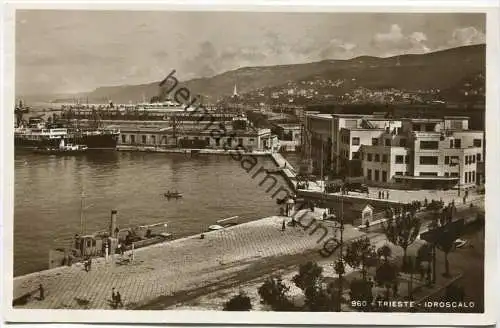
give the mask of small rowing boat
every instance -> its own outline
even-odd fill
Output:
[[[164,197],[167,198],[174,198],[179,199],[177,198],[181,198],[184,196],[180,193],[176,192],[166,192],[168,193],[164,193]]]

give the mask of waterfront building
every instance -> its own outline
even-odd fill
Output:
[[[323,174],[328,174],[348,176],[357,176],[361,174],[360,164],[357,152],[362,144],[369,142],[381,133],[387,128],[397,128],[401,123],[394,119],[389,119],[384,117],[385,113],[379,113],[371,115],[353,114],[321,114],[317,112],[306,112],[305,121],[305,134],[303,140],[312,160],[316,172],[320,171],[322,166]],[[349,138],[354,138],[354,142],[346,142]]]
[[[382,133],[370,144],[362,145],[357,156],[361,159],[362,173],[367,183],[374,185],[429,189],[440,188],[450,188],[455,186],[467,188],[481,183],[484,179],[484,131],[468,130],[468,117],[447,116],[442,119],[401,119],[402,125],[400,129],[388,129]]]
[[[316,173],[322,169],[324,174],[347,176],[363,176],[370,185],[393,186],[399,185],[410,187],[434,188],[439,187],[448,188],[458,184],[466,187],[481,183],[484,179],[484,131],[469,130],[469,118],[462,116],[446,116],[442,118],[408,118],[404,119],[386,118],[384,112],[370,115],[350,114],[320,114],[316,112],[306,112],[304,140],[309,151]]]
[[[273,129],[280,140],[281,150],[287,152],[291,152],[296,151],[301,144],[302,140],[301,139],[302,132],[302,128],[300,124],[286,123],[273,123]]]
[[[120,126],[121,135],[118,146],[154,147],[152,148],[181,148],[204,149],[214,149],[235,148],[240,145],[250,150],[275,152],[279,150],[280,144],[277,136],[271,133],[271,129],[256,128],[248,124],[248,120],[234,120],[230,122],[221,122],[207,126],[200,126],[188,128],[176,129],[171,126],[167,127],[153,126]]]

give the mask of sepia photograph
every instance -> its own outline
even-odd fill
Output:
[[[262,314],[272,322],[360,322],[347,319],[374,321],[367,313],[398,317],[401,323],[439,324],[437,313],[457,323],[493,321],[488,269],[496,265],[495,245],[486,227],[486,181],[498,183],[485,169],[497,156],[486,152],[486,144],[499,141],[491,134],[490,98],[487,24],[493,18],[485,8],[431,11],[351,10],[236,10],[200,7],[162,9],[86,8],[39,8],[12,9],[12,78],[4,128],[5,158],[13,172],[3,188],[11,189],[11,211],[3,219],[5,229],[4,258],[8,266],[5,277],[7,311],[20,321],[130,321],[137,312],[138,321],[167,322],[179,314],[178,322],[216,321],[247,320]],[[496,38],[491,49],[498,51]]]

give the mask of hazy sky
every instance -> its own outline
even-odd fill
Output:
[[[458,46],[485,42],[485,14],[393,14],[299,13],[187,12],[107,11],[30,11],[16,12],[16,94],[27,94],[88,91],[100,86],[147,83],[160,80],[174,68],[177,72],[177,76],[184,79],[208,76],[245,66],[284,64],[310,62],[325,59],[344,59],[362,55],[387,56],[408,53],[423,53]]]

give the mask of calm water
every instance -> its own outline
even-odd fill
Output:
[[[219,219],[237,215],[246,220],[250,220],[277,214],[278,210],[276,203],[259,183],[259,178],[254,179],[230,156],[205,155],[189,158],[182,154],[135,153],[113,152],[90,153],[83,156],[62,157],[39,155],[19,150],[15,156],[14,260],[14,274],[19,275],[47,268],[49,248],[65,245],[64,241],[80,231],[81,193],[85,192],[85,212],[86,233],[108,228],[111,209],[118,209],[118,225],[150,224],[169,221],[168,230],[178,237],[199,233]],[[177,190],[185,195],[183,199],[167,201],[162,194],[168,190]],[[274,163],[268,158],[258,157],[258,166],[273,167]]]

